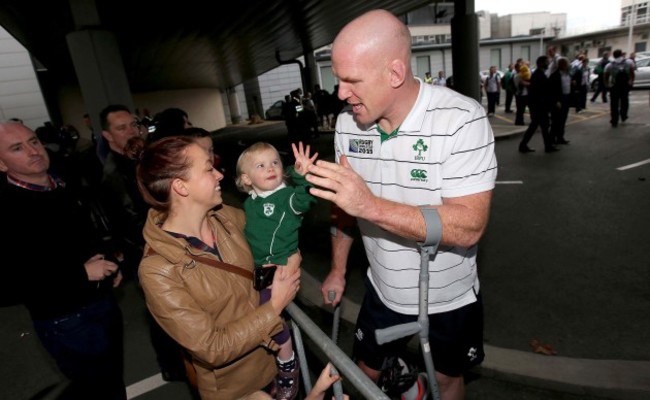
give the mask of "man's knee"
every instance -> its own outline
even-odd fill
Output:
[[[363,361],[359,361],[358,365],[359,367],[364,373],[367,376],[374,382],[377,383],[381,374],[381,371],[373,369],[366,365]]]

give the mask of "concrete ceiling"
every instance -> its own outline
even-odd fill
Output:
[[[104,29],[115,33],[122,56],[128,80],[133,91],[165,90],[207,87],[225,89],[257,76],[278,66],[277,53],[282,60],[295,59],[307,52],[331,43],[338,31],[353,18],[370,9],[385,8],[398,16],[433,2],[424,0],[252,0],[237,2],[186,0],[172,3],[147,0],[95,0],[100,26],[77,27],[70,8],[70,2],[92,4],[92,0],[1,0],[0,5],[0,24],[30,51],[33,57],[48,70],[50,78],[62,83],[77,83],[73,65],[66,43],[66,35],[78,29],[87,28]]]

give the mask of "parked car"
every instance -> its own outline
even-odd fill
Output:
[[[636,68],[634,82],[634,88],[641,89],[650,88],[650,57],[644,57],[646,58],[636,59]]]
[[[284,108],[285,100],[278,100],[265,111],[265,118],[268,120],[284,120]]]
[[[641,57],[637,57],[635,61],[636,65],[635,77],[634,82],[634,88],[641,89],[645,89],[650,88],[650,56]],[[598,83],[597,79],[597,75],[593,73],[596,65],[602,58],[598,58],[589,61],[589,65],[592,70],[592,73],[590,77],[591,89],[594,90],[597,88]]]

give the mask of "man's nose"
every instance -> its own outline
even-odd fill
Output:
[[[33,155],[39,154],[39,146],[33,144],[29,144],[28,147],[29,153]]]

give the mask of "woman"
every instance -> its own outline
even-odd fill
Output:
[[[196,372],[197,386],[202,399],[241,399],[272,385],[277,372],[273,354],[279,346],[270,338],[282,330],[281,312],[294,298],[299,288],[299,273],[278,272],[273,281],[274,292],[269,302],[259,306],[259,293],[255,290],[249,276],[253,269],[252,255],[242,231],[245,223],[244,213],[240,210],[222,204],[220,185],[223,175],[214,169],[208,152],[197,143],[195,137],[173,136],[151,143],[142,153],[137,169],[138,184],[145,201],[152,206],[143,233],[147,244],[139,271],[140,282],[144,291],[148,308],[159,323],[190,355]],[[298,267],[302,258],[296,253],[287,262]],[[230,270],[212,264],[216,261],[228,263]]]

